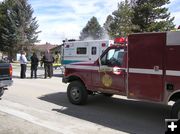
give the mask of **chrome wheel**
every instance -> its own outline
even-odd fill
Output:
[[[74,87],[73,87],[70,92],[71,96],[74,101],[78,101],[80,98],[80,92],[78,88]]]

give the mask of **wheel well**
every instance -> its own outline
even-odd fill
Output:
[[[75,76],[70,76],[68,80],[68,82],[76,81],[80,81],[85,85],[84,83],[79,77]]]
[[[174,94],[170,97],[169,101],[174,101],[177,102],[175,101],[180,100],[180,92],[178,92]]]
[[[68,80],[68,82],[76,81],[80,81],[83,85],[84,83],[85,88],[86,87],[88,94],[93,94],[93,92],[87,89],[86,85],[85,84],[82,80],[80,80],[82,79],[77,76],[70,76]]]

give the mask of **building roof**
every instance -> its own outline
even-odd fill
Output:
[[[49,43],[44,44],[34,45],[33,48],[34,49],[38,50],[43,52],[47,50],[50,50],[58,46],[59,45],[53,45]]]

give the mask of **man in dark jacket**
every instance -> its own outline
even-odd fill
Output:
[[[47,78],[47,75],[50,79],[53,75],[53,66],[54,58],[50,52],[48,51],[50,50],[47,50],[44,55],[43,58],[44,67],[45,71],[44,78]]]
[[[37,78],[37,70],[39,59],[37,57],[36,53],[33,53],[32,57],[31,55],[31,78],[33,78],[33,73],[34,75],[34,77]]]

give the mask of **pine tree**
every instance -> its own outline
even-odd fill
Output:
[[[132,17],[132,13],[131,2],[128,0],[124,0],[126,1],[123,1],[119,3],[118,4],[118,9],[113,12],[112,15],[113,15],[111,19],[111,15],[110,17],[109,15],[104,25],[106,30],[107,30],[109,35],[113,38],[117,36],[126,36],[132,32],[133,26],[132,22],[131,21]]]
[[[98,21],[97,22],[97,18],[93,16],[88,22],[86,25],[82,30],[80,34],[79,40],[80,38],[80,40],[91,39],[101,39],[103,35],[103,30]]]
[[[167,8],[163,5],[169,4],[170,3],[169,0],[136,0],[135,4],[133,8],[134,12],[133,14],[133,18],[132,20],[133,24],[137,26],[136,29],[133,30],[136,32],[144,32],[161,31],[168,31],[172,29],[174,29],[175,25],[173,23],[174,17],[171,18]]]
[[[32,9],[30,4],[28,4],[28,0],[5,0],[4,2],[0,4],[0,10],[1,8],[0,17],[3,13],[3,16],[0,21],[1,25],[0,29],[2,32],[0,33],[3,44],[3,48],[7,48],[5,50],[12,54],[12,50],[14,52],[25,48],[29,45],[33,44],[36,42],[38,42],[38,39],[37,41],[39,31],[37,31],[37,30],[39,26],[38,25],[35,17],[33,17],[33,9]]]
[[[8,52],[10,52],[11,54],[9,55],[13,55],[12,54],[13,49],[17,47],[13,45],[16,44],[16,35],[15,28],[11,23],[11,21],[8,16],[7,3],[1,3],[0,6],[0,32],[1,48],[0,46],[1,50],[1,51]]]

